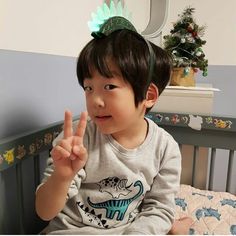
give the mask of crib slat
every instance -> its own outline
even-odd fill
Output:
[[[227,174],[226,189],[227,192],[230,192],[231,180],[232,172],[233,168],[233,164],[234,150],[230,150],[229,153],[229,158],[228,165]]]
[[[182,151],[182,144],[178,144],[179,146],[180,151]]]
[[[209,178],[208,190],[212,190],[213,188],[213,173],[215,166],[216,150],[216,148],[211,148],[211,152],[210,163],[209,162],[210,167]]]
[[[34,155],[34,181],[35,189],[37,188],[40,182],[40,155],[36,155],[35,157]]]
[[[194,146],[193,160],[192,173],[192,184],[193,188],[195,186],[196,176],[196,168],[197,158],[199,155],[199,146]]]
[[[20,230],[20,234],[25,234],[24,229],[24,221],[23,223],[24,215],[24,204],[23,189],[23,185],[22,170],[22,166],[21,162],[16,165],[16,167],[17,189],[18,208],[19,209],[18,213]]]
[[[4,207],[0,207],[0,235],[4,233]],[[3,195],[3,191],[1,191],[0,194],[0,201],[1,205],[4,205]],[[0,187],[4,186],[3,185],[2,177],[2,173],[0,171]]]

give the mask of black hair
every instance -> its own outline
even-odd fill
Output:
[[[129,30],[118,30],[105,37],[93,39],[84,47],[79,56],[77,63],[77,75],[79,83],[83,88],[85,78],[91,78],[92,71],[95,69],[103,76],[109,78],[113,76],[107,64],[108,60],[110,60],[117,65],[120,70],[125,81],[127,81],[132,86],[135,97],[135,104],[136,106],[145,99],[147,89],[150,83],[154,83],[157,87],[160,95],[168,83],[169,82],[172,64],[171,58],[165,50],[150,42],[149,43],[154,53],[154,57],[150,55],[150,50],[146,41],[140,34]],[[150,67],[150,60],[155,60],[153,64],[152,69]],[[150,69],[152,70],[151,77],[149,80],[150,74]]]

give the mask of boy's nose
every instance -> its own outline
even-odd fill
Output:
[[[94,105],[98,107],[104,107],[105,105],[104,101],[102,97],[98,95],[95,95],[93,101]]]

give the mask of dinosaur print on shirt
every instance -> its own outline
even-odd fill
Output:
[[[92,207],[96,209],[105,209],[106,211],[106,218],[109,219],[114,219],[115,217],[116,212],[117,214],[116,220],[118,221],[122,221],[129,206],[132,202],[143,194],[143,184],[139,180],[134,183],[134,187],[138,187],[139,188],[138,193],[137,192],[134,196],[127,199],[114,199],[108,200],[103,202],[95,203],[90,200],[90,197],[87,198],[88,204]]]
[[[104,179],[99,182],[98,183],[100,189],[98,190],[101,192],[106,192],[112,196],[112,198],[119,198],[120,196],[121,195],[126,196],[132,191],[128,189],[131,187],[132,183],[128,186],[126,186],[126,185],[128,181],[127,179],[120,179],[117,177],[109,177],[105,179]]]

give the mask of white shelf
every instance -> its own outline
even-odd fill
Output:
[[[196,87],[187,87],[171,86],[167,86],[166,88],[160,96],[157,103],[155,105],[152,110],[158,112],[182,113],[186,113],[204,115],[208,115],[212,114],[213,104],[214,92],[219,91],[219,89],[213,88],[208,84],[197,84]]]
[[[199,87],[201,86],[192,87],[176,86],[167,86],[166,89],[168,91],[172,91],[170,90],[175,91],[173,90],[180,91],[178,90],[186,91],[184,90],[189,91],[214,91],[212,92],[220,91],[219,89],[210,87]]]

